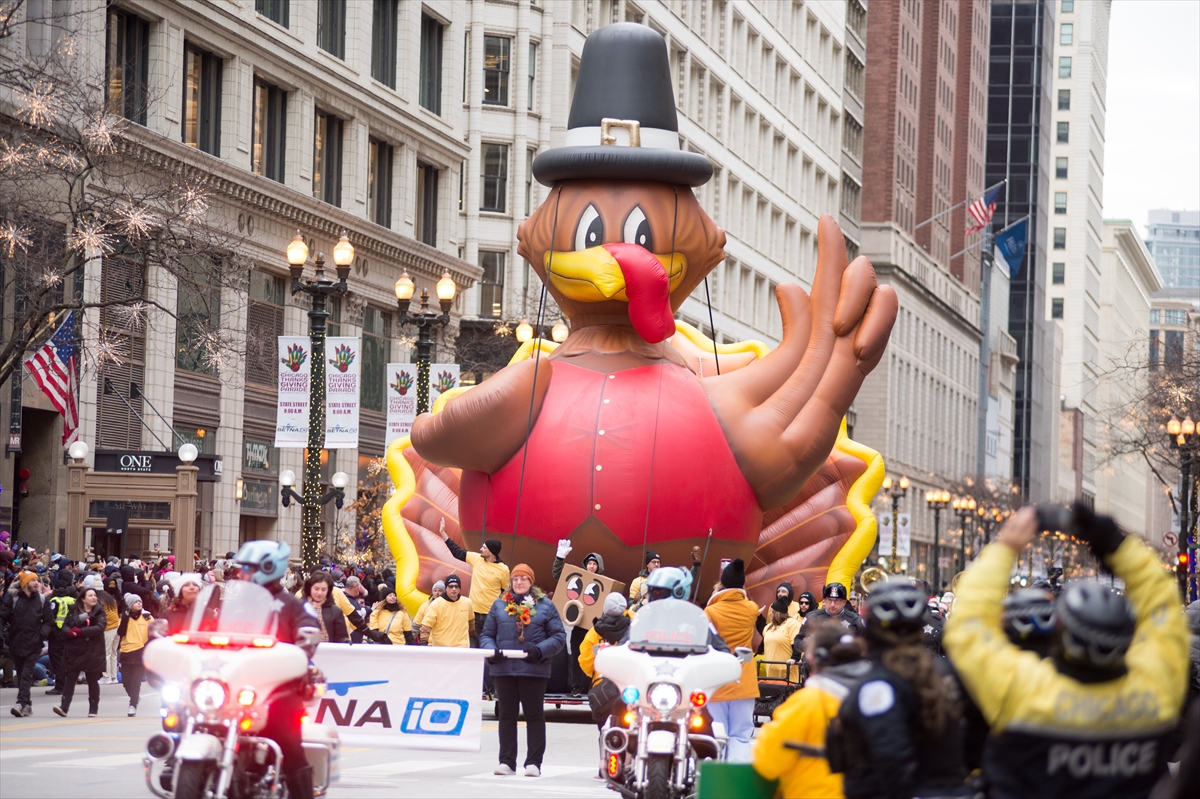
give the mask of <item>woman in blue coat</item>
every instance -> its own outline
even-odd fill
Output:
[[[566,634],[556,608],[541,590],[534,587],[534,572],[527,564],[518,564],[510,572],[511,587],[494,602],[485,621],[480,638],[480,648],[494,650],[494,655],[488,659],[495,688],[501,761],[494,773],[503,776],[515,775],[517,752],[517,728],[518,704],[523,709],[527,730],[527,755],[525,761],[525,776],[538,778],[544,756],[546,739],[544,711],[545,688],[551,672],[551,658],[566,647]],[[500,650],[525,650],[525,659],[507,659]]]

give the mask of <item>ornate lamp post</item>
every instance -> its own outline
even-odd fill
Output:
[[[900,499],[906,495],[910,485],[908,477],[902,477],[897,481],[893,481],[891,477],[884,477],[883,488],[891,498],[892,510],[892,535],[889,565],[889,573],[895,576],[899,571],[897,547],[899,528],[898,516]]]
[[[1180,531],[1178,539],[1177,574],[1181,592],[1186,601],[1191,601],[1195,592],[1194,577],[1195,573],[1194,550],[1192,535],[1195,519],[1191,511],[1195,499],[1192,472],[1192,466],[1200,441],[1195,422],[1188,415],[1181,423],[1174,415],[1166,425],[1170,446],[1178,452],[1182,483],[1179,509]],[[1193,584],[1189,588],[1189,577]]]
[[[415,285],[405,270],[396,282],[394,288],[398,303],[401,327],[411,325],[417,327],[417,414],[429,412],[429,396],[431,355],[433,345],[432,330],[450,323],[450,311],[458,287],[446,271],[436,285],[436,292],[440,306],[440,314],[429,308],[429,294],[427,289],[421,289],[419,310],[410,312]]]
[[[320,454],[324,443],[325,421],[325,347],[328,298],[333,295],[344,296],[348,291],[347,281],[355,252],[345,231],[334,248],[334,260],[337,276],[336,283],[325,274],[325,254],[318,252],[315,261],[316,272],[311,280],[303,280],[303,272],[310,252],[298,230],[286,250],[291,276],[290,294],[305,293],[311,297],[311,308],[309,312],[311,361],[309,396],[308,435],[302,495],[291,489],[296,477],[289,470],[280,476],[282,502],[285,508],[294,497],[302,506],[302,557],[305,568],[311,570],[317,566],[322,543],[320,515],[322,506],[335,497],[334,491],[322,496]],[[342,492],[339,487],[336,491],[340,505]],[[283,477],[291,474],[290,485]]]
[[[934,541],[934,590],[937,594],[941,595],[940,570],[940,512],[950,504],[951,496],[949,491],[927,491],[925,498],[928,507],[933,511],[935,540]]]
[[[959,561],[959,571],[965,570],[966,560],[966,554],[965,539],[968,522],[974,519],[977,504],[973,497],[954,499],[952,505],[955,514],[959,517],[961,525]]]

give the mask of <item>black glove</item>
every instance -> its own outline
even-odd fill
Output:
[[[1073,534],[1082,541],[1086,542],[1097,559],[1102,560],[1117,550],[1125,538],[1112,517],[1095,514],[1092,510],[1082,503],[1075,503],[1072,507]]]
[[[507,659],[505,655],[497,648],[492,656],[487,658],[487,662],[492,665],[496,665]]]
[[[535,664],[539,662],[543,659],[543,655],[540,649],[535,644],[529,643],[525,643],[523,648],[526,653],[526,662]]]

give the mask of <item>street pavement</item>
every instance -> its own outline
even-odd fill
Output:
[[[158,693],[144,684],[138,717],[127,718],[128,701],[121,685],[103,685],[98,719],[87,719],[87,686],[78,686],[68,719],[59,718],[51,712],[59,697],[45,696],[45,688],[33,687],[34,716],[27,718],[13,718],[9,710],[16,698],[16,689],[0,689],[0,799],[48,799],[80,795],[92,799],[122,799],[151,796],[144,780],[142,761],[146,739],[160,729]],[[598,769],[597,732],[587,710],[547,707],[547,749],[542,778],[492,776],[497,761],[498,739],[492,705],[485,702],[481,751],[477,753],[443,752],[345,747],[341,749],[341,779],[329,788],[329,799],[409,796],[445,799],[568,797],[617,797],[593,778]],[[525,754],[524,723],[519,730],[519,765]]]

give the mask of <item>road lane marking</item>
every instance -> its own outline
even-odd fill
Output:
[[[64,761],[60,761],[62,766],[69,767],[110,768],[136,764],[140,765],[146,755],[142,752],[126,753]]]
[[[57,762],[61,761],[61,756],[68,753],[86,750],[74,749],[34,748],[0,748],[0,761],[5,761],[18,758],[43,756],[41,757],[51,757]]]
[[[457,761],[440,761],[435,760],[422,762],[396,762],[347,768],[341,768],[342,777],[349,776],[357,779],[361,777],[384,776],[394,774],[405,774],[442,768],[457,768],[471,765],[467,762]]]

